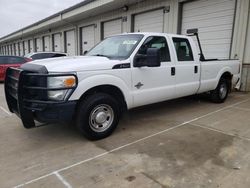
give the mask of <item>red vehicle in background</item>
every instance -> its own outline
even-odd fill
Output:
[[[10,67],[14,67],[18,68],[19,67],[24,63],[31,61],[32,61],[32,59],[24,57],[14,56],[0,56],[0,80],[1,82],[4,81],[7,68]]]

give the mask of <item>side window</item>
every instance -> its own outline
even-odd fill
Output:
[[[175,47],[178,60],[179,61],[192,61],[194,60],[192,50],[189,42],[188,39],[182,38],[173,38],[173,40]]]
[[[170,59],[170,55],[168,45],[165,37],[153,36],[148,38],[147,38],[143,44],[140,48],[138,52],[138,54],[142,55],[146,55],[148,47],[149,48],[156,48],[160,49],[160,58],[161,62],[167,62],[171,61]]]

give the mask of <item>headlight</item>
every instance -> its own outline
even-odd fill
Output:
[[[57,77],[48,77],[47,84],[48,88],[51,89],[57,89],[58,87],[58,90],[48,91],[48,98],[52,100],[59,100],[57,101],[64,100],[69,95],[72,88],[76,86],[76,80],[75,76],[59,76]]]

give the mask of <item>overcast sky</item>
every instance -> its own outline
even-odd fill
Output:
[[[47,17],[64,9],[74,5],[84,0],[0,0],[0,38],[15,31],[31,24],[42,19]]]

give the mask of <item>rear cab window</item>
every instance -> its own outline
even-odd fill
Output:
[[[173,37],[173,41],[176,52],[177,57],[178,61],[194,61],[194,59],[192,49],[188,39],[187,38]]]

